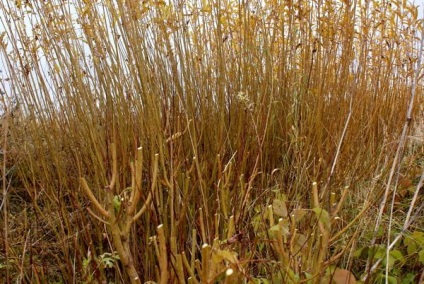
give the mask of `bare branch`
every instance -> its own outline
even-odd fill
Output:
[[[109,214],[102,206],[99,202],[94,195],[92,191],[88,185],[86,180],[82,177],[80,180],[81,185],[84,192],[97,209],[104,217],[109,218]]]

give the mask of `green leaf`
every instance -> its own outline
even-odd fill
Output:
[[[407,246],[407,251],[408,255],[412,255],[412,254],[416,253],[418,248],[416,243],[414,242],[409,242]]]
[[[306,279],[307,282],[305,283],[309,284],[312,283],[313,278],[314,280],[313,274],[305,272],[303,274]]]
[[[103,257],[102,261],[104,264],[106,268],[112,268],[114,265],[114,261],[116,261],[112,258],[108,257],[104,258]]]
[[[371,248],[369,252],[373,257],[375,259],[382,259],[386,257],[386,250],[384,246],[385,245],[379,245],[381,246],[377,246],[372,249]]]
[[[303,249],[306,249],[308,247],[307,243],[308,239],[305,235],[301,234],[297,234],[295,237],[294,252],[296,253]]]
[[[121,200],[119,196],[117,195],[115,195],[113,199],[113,204],[115,211],[117,211],[118,212],[120,208],[121,204]]]
[[[272,206],[274,214],[280,217],[287,217],[288,215],[287,206],[286,208],[286,203],[283,201],[278,199],[274,199],[273,202]]]
[[[384,283],[397,284],[397,280],[396,278],[392,276],[388,276],[387,281],[388,282],[385,282],[386,278],[384,273],[381,273],[377,275],[377,279],[376,279],[377,281],[373,283]]]
[[[360,258],[364,259],[368,257],[369,253],[369,248],[367,247],[363,247],[358,249],[354,252],[354,257]]]
[[[278,224],[273,226],[269,229],[269,231],[274,232],[278,232],[279,230],[280,229]]]
[[[298,222],[306,215],[307,211],[303,209],[295,209],[291,212],[291,216],[294,222]]]
[[[324,209],[318,207],[313,209],[312,209],[316,214],[319,220],[324,226],[328,232],[330,229],[330,224],[331,226],[330,220],[330,216],[328,212]]]
[[[411,284],[415,283],[415,279],[416,275],[412,273],[407,273],[405,277],[403,278],[401,283],[404,284]]]
[[[394,259],[403,263],[405,262],[405,259],[402,253],[400,253],[402,252],[398,250],[394,250],[390,252],[390,256],[394,258]]]
[[[91,258],[85,258],[83,261],[83,267],[85,270],[91,261]]]
[[[422,262],[420,263],[424,265],[424,250],[420,250],[418,254],[419,256],[419,261]]]
[[[388,262],[387,261],[387,258],[384,258],[382,262],[384,267],[385,266],[386,266],[387,263],[388,263],[388,267],[390,271],[393,267],[396,260],[389,254]]]
[[[413,233],[405,237],[404,242],[404,244],[408,246],[413,243],[415,243],[421,246],[424,246],[424,232],[414,231]]]
[[[397,284],[397,279],[396,278],[392,276],[388,276],[388,278],[387,279],[389,284]]]
[[[280,223],[273,226],[269,229],[269,233],[273,236],[275,237],[277,233],[281,231],[281,233],[283,236],[287,236],[290,233],[289,228],[289,220],[287,219],[283,219]]]
[[[213,253],[212,258],[214,263],[217,264],[224,260],[226,260],[230,262],[231,263],[236,263],[237,261],[235,254],[227,250],[217,250]]]
[[[424,246],[424,232],[414,231],[411,236],[413,240],[419,244],[420,246]]]

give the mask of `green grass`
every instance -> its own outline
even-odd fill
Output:
[[[205,1],[174,4],[158,1],[116,1],[82,1],[14,2],[0,5],[4,30],[0,32],[2,58],[5,72],[0,85],[7,92],[1,102],[5,114],[2,119],[2,248],[0,252],[0,278],[28,283],[90,283],[94,282],[137,283],[152,281],[159,283],[323,283],[350,275],[366,283],[416,283],[424,274],[422,197],[419,193],[423,162],[421,58],[421,22],[413,5],[398,0],[389,3],[352,1],[252,1]]]

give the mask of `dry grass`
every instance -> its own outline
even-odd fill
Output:
[[[199,2],[117,1],[88,1],[35,1],[0,4],[4,29],[0,36],[6,77],[0,82],[7,94],[2,102],[5,111],[2,136],[3,154],[2,235],[4,248],[0,252],[0,274],[6,281],[75,283],[86,282],[138,283],[150,280],[158,282],[204,283],[272,280],[277,283],[316,283],[351,273],[368,283],[408,277],[418,279],[424,267],[417,256],[423,252],[421,197],[413,195],[420,189],[414,174],[422,174],[423,144],[410,147],[408,135],[422,118],[422,93],[419,59],[421,24],[415,6],[402,2],[323,1],[205,1]],[[13,99],[19,102],[20,115],[12,115]],[[401,178],[411,182],[406,188],[395,190]],[[401,201],[390,207],[392,192]],[[398,236],[400,241],[388,250],[388,244]],[[404,218],[410,207],[412,219]]]

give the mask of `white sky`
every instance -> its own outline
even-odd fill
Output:
[[[424,8],[424,0],[414,0],[416,1],[411,1],[417,4],[418,5],[419,17],[420,18],[422,19],[424,14],[423,10]]]

